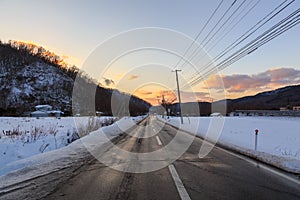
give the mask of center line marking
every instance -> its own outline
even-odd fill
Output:
[[[191,200],[191,199],[188,194],[178,174],[174,166],[174,164],[173,166],[172,164],[168,166],[170,172],[175,183],[177,189],[182,200]]]
[[[158,145],[162,146],[162,143],[158,136],[156,136],[156,139],[158,143]]]

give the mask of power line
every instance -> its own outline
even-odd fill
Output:
[[[189,82],[182,87],[182,89],[188,86],[194,86],[203,80],[216,71],[221,70],[229,66],[244,57],[250,54],[255,51],[259,48],[300,23],[300,14],[299,16],[300,9],[298,9],[277,23],[266,31],[261,34],[225,59],[220,62],[214,67],[212,67],[213,63],[219,60],[245,41],[260,29],[268,23],[280,13],[292,4],[295,0],[288,2],[288,0],[285,0],[260,20],[226,48],[203,67],[202,67],[191,77]],[[200,44],[201,47],[204,41],[206,46],[211,40],[225,25],[234,14],[235,12],[232,13],[216,32],[207,40],[209,36],[216,28],[223,19],[230,9],[236,2],[235,0],[218,21],[202,41]],[[204,29],[204,27],[201,32],[197,36],[193,42],[185,52],[184,57],[186,55],[200,35]],[[257,5],[259,1],[253,6],[250,9],[233,27],[238,23]],[[183,58],[182,56],[174,68],[179,65]],[[223,39],[228,33],[228,32],[218,40],[217,43]],[[200,73],[203,70],[204,72],[201,76]],[[193,55],[197,47],[192,54]],[[231,24],[227,26],[228,28]],[[184,65],[187,61],[186,59]],[[238,7],[241,8],[241,5]],[[219,2],[222,3],[223,1]]]
[[[234,0],[232,4],[228,7],[221,17],[219,18],[217,22],[205,37],[201,42],[191,54],[191,56],[189,57],[195,57],[193,56],[197,55],[197,51],[198,51],[201,46],[202,48],[203,43],[205,42],[218,26],[228,13],[235,4],[237,1],[238,0]],[[188,61],[185,61],[182,66],[184,66],[187,62]],[[188,59],[190,60],[192,59]]]
[[[209,39],[210,40],[206,41],[207,42],[203,44],[202,48],[203,48],[213,39],[215,35],[219,33],[219,32],[227,23],[236,13],[242,6],[246,1],[247,0],[244,0],[234,11],[225,21],[217,30]]]
[[[231,9],[235,4],[237,1],[238,0],[234,0],[226,10],[223,14],[218,20],[217,22],[201,42],[196,48],[193,52],[192,54],[193,54],[198,51],[199,48],[205,41],[210,35],[218,26],[222,21]],[[176,65],[174,66],[173,70],[177,67],[182,60],[183,58],[188,52],[191,48],[195,42],[199,37],[208,24],[216,13],[219,8],[221,5],[223,1],[223,0],[218,4],[218,6],[217,7],[212,14],[205,25],[194,40],[193,41],[191,45],[187,49],[184,54],[184,56],[180,58]],[[183,64],[183,67],[187,62],[187,60],[185,60]]]
[[[227,14],[237,1],[238,0],[234,0],[234,1],[227,9],[223,14],[221,17],[213,27],[211,30],[202,41],[199,46],[201,46],[209,36],[215,29],[224,18]]]
[[[270,12],[264,17],[260,20],[253,26],[249,29],[231,44],[215,57],[207,64],[199,69],[193,76],[195,77],[200,74],[201,71],[213,65],[213,63],[219,60],[233,49],[239,45],[252,35],[262,27],[266,24],[272,19],[284,10],[294,2],[296,0],[293,0],[286,5],[274,14],[273,13],[277,10],[289,0],[285,0],[284,2],[280,4]]]
[[[224,0],[221,0],[220,2],[211,15],[205,24],[195,38],[190,45],[186,50],[183,56],[182,56],[174,67],[173,70],[175,69],[186,55],[191,48],[198,39],[202,33],[206,28],[207,26],[210,22],[214,16],[217,12]]]
[[[250,54],[256,50],[261,46],[262,46],[293,27],[300,23],[300,14],[297,14],[300,12],[300,8],[298,8],[298,9],[276,24],[259,36],[237,51],[226,59],[221,62],[215,67],[210,69],[202,75],[203,76],[198,77],[190,82],[191,86],[193,86],[197,84],[202,80],[212,74],[214,71],[223,69],[242,58],[247,55]]]
[[[261,0],[259,0],[246,12],[245,12],[248,7],[252,2],[249,2],[239,14],[238,14],[236,19],[242,14],[244,13],[244,15],[239,19],[238,20],[232,27],[231,24],[232,25],[234,21],[233,19],[230,24],[229,23],[227,27],[222,31],[228,31],[221,35],[210,49],[205,52],[208,53],[217,45],[217,44],[233,30],[248,14],[258,5]],[[204,55],[203,56],[202,55],[198,61],[195,61],[195,63],[200,62],[201,59],[203,59]],[[190,57],[190,60],[194,59],[197,54],[196,54],[192,57]],[[190,67],[190,69],[186,71],[189,71],[184,74],[187,74],[191,69]],[[230,30],[228,30],[229,28],[230,28]]]
[[[254,8],[258,5],[261,0],[258,0],[247,12],[243,12],[247,9],[246,8],[242,10],[240,14],[243,13],[245,13],[234,25],[230,27],[231,24],[225,28],[225,30],[230,29],[221,36],[216,41],[207,51],[208,54],[221,40],[222,40],[239,24]]]
[[[194,44],[198,39],[202,33],[206,28],[217,12],[221,6],[224,0],[221,0],[210,16],[203,27],[202,28],[195,38],[191,43],[184,53],[182,57],[181,57],[173,68],[173,70],[175,69],[186,55],[190,49],[191,49]],[[168,84],[166,85],[168,85],[170,80],[171,74],[170,72],[168,79],[167,79]]]
[[[217,70],[221,70],[232,64],[240,59],[245,56],[249,54],[250,54],[256,50],[261,46],[265,44],[281,34],[285,32],[296,25],[300,23],[300,22],[299,18],[298,20],[291,23],[287,25],[284,26],[286,27],[280,27],[284,29],[277,31],[279,30],[274,31],[272,36],[269,36],[269,38],[265,38],[264,40],[260,41],[254,46],[252,46],[244,51],[240,53],[234,57],[221,64],[217,65],[217,67],[211,69],[204,74],[200,77],[193,81],[191,84],[193,86],[197,84],[202,80],[210,75]]]
[[[252,27],[255,28],[252,32],[250,32],[250,28],[249,31],[250,33],[246,36],[245,35],[248,33],[247,31],[246,34],[244,34],[237,40],[228,47],[223,51],[215,58],[213,62],[217,61],[218,60],[229,52],[234,48],[240,44],[252,35],[263,26],[273,19],[275,17],[290,5],[296,0],[292,0],[291,2],[286,5],[277,12],[274,14],[268,19],[256,28],[255,29],[256,25]],[[283,5],[287,0],[285,0],[283,3],[283,4],[280,4],[280,6]],[[263,18],[263,20],[265,19],[267,18]],[[243,39],[242,37],[244,36],[245,36]],[[257,22],[260,23],[261,21]],[[272,11],[271,14],[273,13]],[[275,9],[277,9],[276,7]],[[207,67],[206,65],[205,67]]]
[[[271,32],[267,31],[268,32],[270,32],[260,40],[246,49],[241,53],[245,53],[249,54],[256,50],[256,49],[269,41],[273,39],[279,35],[293,27],[299,23],[299,19],[300,15],[298,15],[290,19],[290,17],[285,19],[285,20],[280,21],[278,24],[279,27],[275,30]],[[299,8],[293,15],[298,13],[300,10]],[[281,24],[285,22],[286,23],[282,25]],[[287,20],[290,20],[286,22],[285,21]],[[222,64],[225,65],[226,63]],[[271,31],[271,29],[269,30]]]

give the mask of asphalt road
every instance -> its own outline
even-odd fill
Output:
[[[200,147],[203,142],[200,138],[194,138],[191,144],[181,156],[176,151],[184,150],[183,143],[188,143],[192,136],[160,122],[153,117],[148,118],[137,127],[120,137],[110,149],[96,157],[103,162],[100,162],[96,159],[82,167],[77,175],[60,184],[54,192],[44,199],[53,199],[57,200],[62,199],[83,199],[81,200],[95,199],[99,200],[106,199],[152,199],[243,199],[273,199],[271,200],[280,199],[300,199],[300,185],[275,174],[269,171],[252,164],[219,148],[214,148],[205,158],[199,159],[198,154]],[[135,153],[132,157],[125,153],[131,152]],[[153,152],[157,153],[147,157],[146,154]],[[154,171],[150,169],[162,168]],[[176,160],[177,155],[181,157]],[[125,152],[120,151],[120,149],[125,150]],[[149,171],[144,174],[143,171]],[[181,137],[176,138],[176,135]]]

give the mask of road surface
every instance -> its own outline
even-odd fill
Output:
[[[76,175],[58,186],[56,190],[44,199],[55,200],[64,199],[68,200],[80,199],[84,200],[93,199],[97,200],[108,199],[152,199],[220,199],[256,199],[285,199],[283,200],[300,199],[300,185],[284,178],[244,160],[219,148],[214,148],[205,158],[201,159],[198,156],[199,149],[203,141],[199,138],[194,138],[192,143],[184,154],[173,163],[169,163],[172,158],[165,158],[166,153],[150,160],[141,159],[138,154],[135,161],[124,160],[121,155],[116,155],[116,151],[109,151],[109,155],[99,155],[99,159],[109,159],[113,161],[104,165],[96,159],[82,167]],[[144,121],[135,129],[128,134],[122,135],[112,148],[120,148],[129,152],[142,153],[153,152],[160,149],[171,142],[174,138],[176,134],[180,134],[185,137],[192,137],[189,134],[182,132],[177,133],[178,130],[168,125],[164,125],[154,117],[149,117]],[[146,173],[131,173],[132,170],[139,170],[146,166],[157,166],[153,163],[161,164],[166,166],[158,170]],[[161,130],[155,135],[155,129],[161,127]],[[114,166],[115,170],[105,165],[109,165],[107,164]],[[127,172],[119,171],[123,167]]]

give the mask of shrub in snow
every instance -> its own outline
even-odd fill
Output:
[[[82,137],[90,133],[91,132],[96,130],[100,128],[101,126],[101,122],[99,118],[95,117],[89,117],[86,125],[82,125],[82,124],[77,128],[78,130],[78,134],[81,138]]]
[[[116,118],[108,117],[81,117],[80,121],[81,125],[79,125],[74,123],[74,118],[68,117],[59,119],[50,117],[37,119],[35,118],[21,118],[1,117],[0,122],[0,167],[8,163],[37,154],[61,148],[86,135],[93,131],[98,129],[101,127],[109,125],[116,121]],[[80,127],[76,130],[76,124]]]
[[[69,144],[76,140],[80,138],[80,137],[77,131],[76,130],[75,128],[71,134],[68,129],[67,136],[67,143]]]

